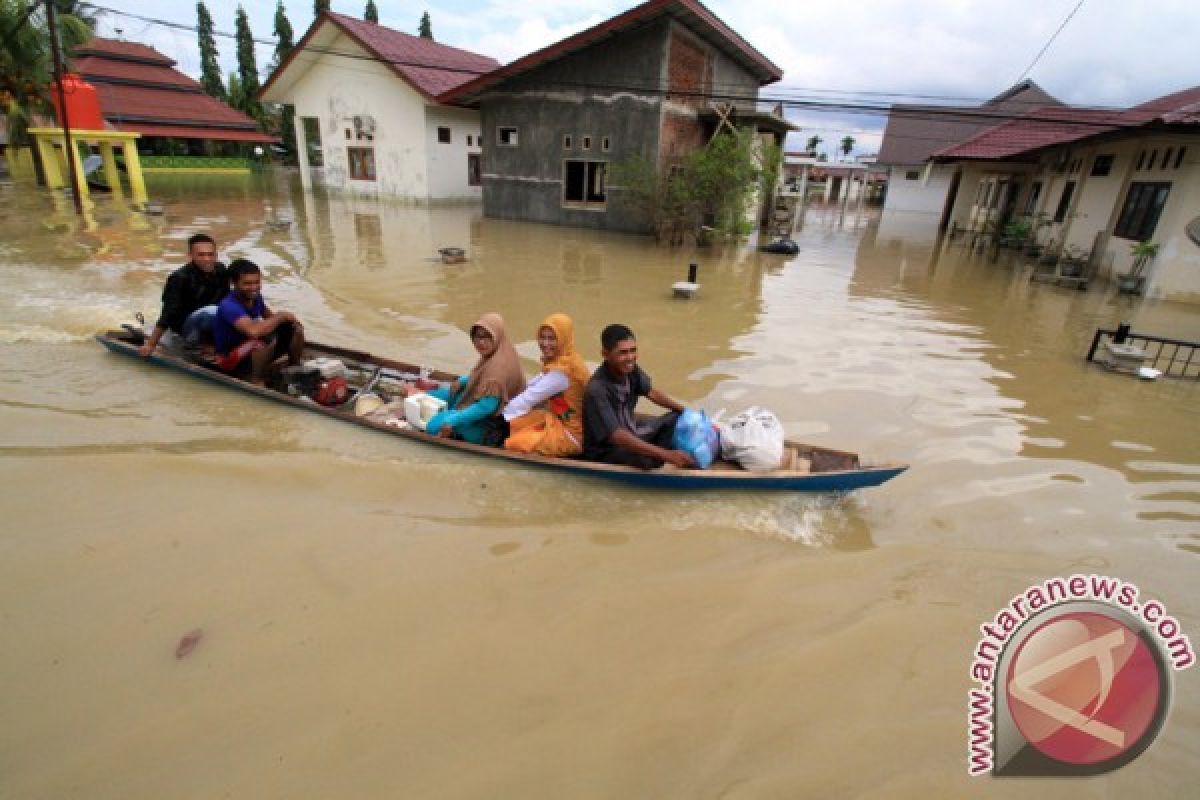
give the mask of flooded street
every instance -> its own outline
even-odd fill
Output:
[[[420,208],[344,196],[306,195],[288,177],[160,179],[149,187],[165,216],[130,215],[102,201],[90,231],[40,193],[0,185],[0,489],[6,520],[0,532],[0,798],[462,798],[1067,797],[1191,797],[1200,778],[1200,688],[1195,669],[1178,674],[1167,727],[1144,755],[1117,772],[1083,781],[968,779],[965,702],[979,626],[1030,583],[1078,572],[1120,576],[1158,599],[1200,643],[1200,385],[1184,380],[1145,382],[1083,362],[1094,331],[1128,319],[1136,331],[1200,341],[1200,309],[1032,283],[1023,267],[934,242],[926,219],[881,226],[875,216],[810,210],[794,258],[756,253],[752,244],[704,250],[659,248],[648,238],[485,219],[476,206]],[[530,373],[536,368],[536,324],[553,310],[573,316],[583,357],[599,362],[599,329],[616,320],[632,326],[654,385],[710,412],[761,403],[777,412],[790,436],[912,467],[887,485],[844,497],[740,493],[681,496],[519,469],[373,433],[109,354],[90,338],[141,311],[153,322],[165,276],[185,261],[185,238],[199,230],[214,234],[223,260],[247,256],[262,265],[267,303],[299,314],[311,338],[465,373],[474,359],[465,331],[482,312],[500,310]],[[670,297],[694,260],[703,290],[692,302]],[[188,656],[175,658],[180,637],[198,628],[204,634]],[[466,248],[467,263],[441,265],[438,247]]]

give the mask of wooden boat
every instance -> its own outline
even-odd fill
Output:
[[[525,454],[433,436],[411,427],[395,427],[352,412],[353,401],[341,407],[324,407],[306,398],[254,385],[160,349],[145,360],[138,355],[137,334],[125,330],[97,334],[97,341],[113,352],[132,357],[139,362],[164,366],[271,400],[329,416],[395,436],[521,466],[545,468],[572,475],[613,480],[644,487],[684,490],[748,489],[823,492],[846,491],[879,485],[906,470],[906,465],[861,465],[856,454],[788,440],[785,444],[784,467],[768,473],[747,472],[735,464],[719,461],[707,470],[680,469],[670,465],[650,470],[565,458],[556,458]],[[334,357],[364,376],[382,368],[392,374],[417,374],[420,367],[354,350],[308,342],[307,357]],[[453,374],[435,371],[430,376],[438,380],[453,380]]]

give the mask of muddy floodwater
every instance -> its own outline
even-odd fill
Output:
[[[704,250],[658,248],[647,238],[485,219],[476,207],[423,208],[302,192],[290,175],[154,181],[150,189],[164,216],[131,215],[103,199],[87,227],[38,192],[0,187],[0,798],[405,798],[1194,797],[1200,773],[1200,668],[1175,673],[1172,709],[1158,740],[1138,759],[1111,774],[1082,780],[968,778],[966,698],[979,627],[1027,585],[1071,573],[1117,575],[1154,597],[1200,642],[1200,383],[1140,380],[1083,362],[1094,331],[1128,319],[1135,330],[1200,341],[1200,309],[1032,283],[1025,267],[936,242],[925,219],[880,227],[878,215],[809,210],[794,258],[756,253],[752,243]],[[622,321],[638,333],[642,365],[668,394],[711,411],[761,404],[775,410],[791,436],[912,467],[885,486],[842,497],[753,493],[671,494],[524,470],[381,435],[111,355],[90,338],[142,311],[153,320],[165,276],[183,262],[186,236],[211,231],[225,260],[248,256],[264,267],[267,302],[301,315],[310,337],[463,372],[473,360],[465,330],[483,311],[500,310],[531,372],[537,322],[554,310],[573,316],[584,356],[596,364],[602,325]],[[692,260],[700,264],[701,294],[689,302],[670,297]],[[468,262],[443,266],[437,248],[464,247]]]

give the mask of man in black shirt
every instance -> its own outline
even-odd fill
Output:
[[[205,340],[211,340],[217,305],[229,291],[229,278],[226,266],[217,261],[216,245],[212,237],[203,233],[197,233],[188,239],[189,263],[176,270],[168,277],[162,296],[162,311],[151,335],[138,351],[143,356],[151,355],[168,329],[183,338],[185,347],[196,348]]]
[[[690,454],[670,447],[675,425],[684,406],[653,387],[650,377],[637,365],[637,343],[632,331],[624,325],[614,324],[605,328],[601,336],[603,364],[596,370],[586,386],[584,397],[584,459],[633,466],[645,469],[659,468],[666,462],[682,468],[696,466]],[[673,412],[651,420],[638,422],[633,413],[638,401],[642,396]]]

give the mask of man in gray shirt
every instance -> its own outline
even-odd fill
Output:
[[[684,406],[653,387],[651,379],[637,364],[637,343],[633,332],[622,324],[613,324],[606,327],[601,336],[603,363],[593,374],[586,387],[584,397],[584,459],[651,469],[661,467],[665,462],[681,468],[694,467],[695,463],[690,454],[670,447],[675,425]],[[634,414],[638,399],[643,396],[672,413],[639,422]]]

